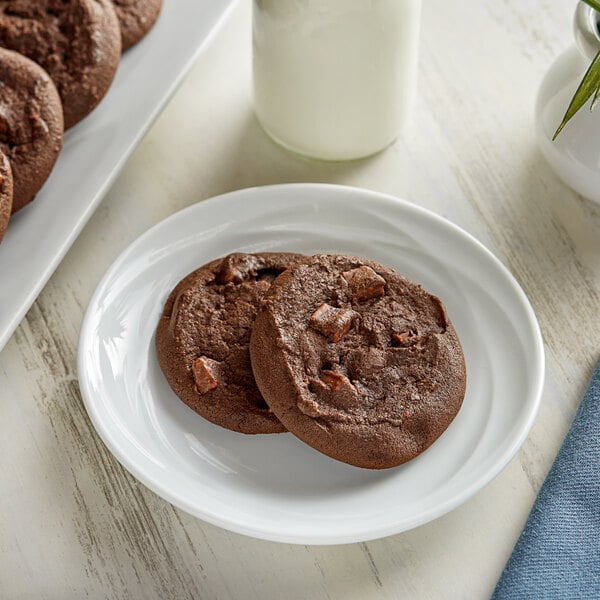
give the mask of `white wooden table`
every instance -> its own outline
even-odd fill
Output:
[[[396,144],[371,160],[325,165],[300,159],[277,147],[262,133],[251,112],[250,0],[242,0],[199,60],[187,80],[128,163],[112,189],[0,356],[0,599],[128,598],[220,599],[387,598],[488,598],[572,418],[600,349],[600,208],[576,196],[559,182],[541,158],[534,141],[532,108],[537,86],[552,60],[570,44],[573,2],[504,0],[425,1],[420,61],[420,98],[411,123]],[[84,309],[101,276],[118,254],[143,231],[180,208],[225,191],[256,185],[297,181],[333,182],[360,186],[398,195],[440,213],[479,238],[508,266],[528,294],[540,322],[547,350],[547,373],[542,406],[532,431],[518,455],[490,485],[454,512],[410,532],[368,543],[331,547],[292,546],[254,540],[210,526],[174,508],[141,485],[118,464],[97,436],[83,408],[76,377],[76,348]]]

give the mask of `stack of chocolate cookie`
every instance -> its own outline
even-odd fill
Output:
[[[345,255],[317,255],[310,257],[288,253],[236,254],[206,264],[183,279],[168,298],[157,328],[156,345],[159,363],[172,389],[186,404],[213,423],[243,433],[274,433],[288,430],[314,448],[335,459],[360,467],[379,469],[397,466],[419,455],[441,435],[455,417],[463,401],[466,382],[465,364],[460,342],[440,300],[390,268],[369,260]]]
[[[162,0],[77,0],[0,0],[0,241],[7,226],[10,214],[19,210],[33,199],[48,177],[62,148],[64,130],[75,125],[92,111],[107,92],[114,78],[122,51],[141,39],[154,23],[160,11]]]

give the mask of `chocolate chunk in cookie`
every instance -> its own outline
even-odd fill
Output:
[[[465,361],[458,338],[439,299],[391,269],[369,260],[343,255],[318,255],[282,273],[267,292],[253,327],[250,346],[253,369],[258,386],[269,406],[289,431],[316,449],[338,460],[361,467],[380,469],[400,465],[421,453],[443,433],[458,412],[464,397],[466,381]]]
[[[347,282],[352,299],[358,302],[362,302],[385,295],[385,280],[374,271],[370,266],[363,266],[351,269],[342,273],[342,275]]]
[[[236,253],[214,261],[193,272],[179,283],[168,298],[157,329],[156,344],[159,363],[172,389],[188,406],[213,423],[232,430],[244,433],[274,433],[286,430],[265,403],[256,385],[252,371],[249,352],[250,333],[256,313],[264,295],[277,275],[306,257],[287,253],[242,254]]]
[[[162,4],[162,0],[112,0],[115,7],[120,26],[122,38],[122,46],[123,52],[142,39],[152,27],[158,18]]]
[[[70,128],[92,111],[106,93],[114,77],[121,54],[121,35],[115,10],[110,0],[0,0],[0,46],[23,54],[42,66],[48,73],[57,87],[63,104],[65,128]]]
[[[314,330],[318,331],[329,338],[333,342],[338,342],[349,330],[354,319],[359,314],[350,309],[338,308],[332,306],[326,303],[322,303],[311,316],[309,320],[309,324]]]
[[[0,48],[0,149],[8,158],[11,164],[13,180],[13,195],[12,212],[19,210],[33,199],[48,177],[62,148],[63,132],[63,122],[61,102],[55,86],[46,72],[38,65],[27,58],[15,52]]]
[[[9,161],[5,154],[0,151],[0,241],[1,241],[8,224],[11,214],[13,199],[13,182],[12,173]]]

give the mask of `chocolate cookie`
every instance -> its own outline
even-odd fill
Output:
[[[120,26],[122,38],[122,48],[124,52],[144,37],[152,27],[156,21],[160,12],[162,4],[162,0],[112,0],[115,7]]]
[[[48,177],[62,148],[63,132],[63,119],[60,99],[55,86],[46,72],[38,65],[27,58],[15,52],[0,48],[0,149],[10,160],[13,179],[13,213],[31,201]]]
[[[266,294],[253,328],[250,349],[256,382],[269,406],[289,431],[316,449],[338,460],[361,467],[377,469],[397,466],[415,457],[433,443],[449,425],[461,406],[465,390],[466,376],[464,359],[459,341],[440,300],[389,268],[368,260],[349,256],[318,255],[282,274]]]
[[[106,93],[115,75],[121,52],[121,37],[116,12],[110,0],[0,0],[0,46],[17,51],[38,63],[48,72],[56,85],[63,103],[65,129],[73,126],[88,114],[98,103]]]
[[[262,398],[253,377],[249,352],[250,331],[261,300],[274,278],[303,257],[294,254],[280,253],[246,254],[237,253],[211,262],[190,274],[179,283],[168,298],[157,328],[156,345],[159,363],[172,389],[188,406],[213,423],[241,433],[273,433],[286,431]]]
[[[12,173],[8,158],[0,150],[0,243],[2,239],[10,218],[13,199],[13,184]]]

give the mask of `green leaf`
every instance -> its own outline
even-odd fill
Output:
[[[594,110],[594,109],[596,105],[600,99],[600,87],[598,87],[595,92],[594,97],[590,106],[590,111]]]
[[[594,93],[594,99],[592,103],[592,108],[598,99],[600,92],[600,50],[586,72],[569,105],[560,125],[554,134],[552,139],[555,140],[567,123],[587,102]]]
[[[583,2],[584,2],[597,11],[600,12],[600,1],[598,0],[583,0]]]

